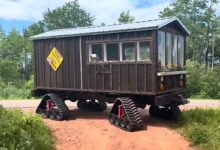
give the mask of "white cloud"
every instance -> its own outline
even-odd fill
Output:
[[[130,10],[131,15],[132,15],[138,20],[145,20],[157,18],[160,11],[161,11],[174,0],[163,0],[165,1],[157,0],[114,0],[79,0],[80,6],[96,18],[95,24],[99,24],[103,22],[109,24],[117,23],[117,20],[121,12],[126,10]],[[66,2],[71,0],[52,0],[54,1],[48,0],[0,0],[0,7],[1,5],[0,14],[0,18],[8,20],[19,20],[32,21],[34,22],[42,19],[42,15],[48,8],[53,9],[62,5]]]
[[[114,0],[79,0],[80,6],[96,18],[95,24],[99,24],[103,22],[109,24],[117,23],[117,20],[121,12],[126,10],[130,10],[131,15],[132,15],[138,20],[145,20],[157,18],[160,11],[161,11],[174,0],[163,0],[165,1],[157,0]],[[61,6],[66,2],[71,0],[52,0],[54,1],[48,0],[0,0],[0,7],[1,5],[0,14],[0,18],[7,20],[22,20],[35,22],[42,19],[43,14],[48,8],[53,9],[57,7]],[[220,15],[220,2],[216,8],[217,15]]]
[[[80,0],[79,2],[82,8],[83,8],[86,10],[92,15],[96,17],[95,23],[98,24],[104,22],[108,24],[111,24],[116,23],[120,13],[123,11],[130,10],[130,14],[134,16],[136,19],[137,20],[144,20],[158,18],[158,16],[159,12],[163,10],[164,7],[168,6],[170,2],[168,0],[157,5],[149,6],[143,6],[138,8],[136,5],[137,5],[137,0],[111,0],[92,0],[88,5],[88,1],[86,0]],[[150,2],[151,4],[151,1],[148,0],[148,4]],[[142,4],[145,5],[143,1],[142,0]]]

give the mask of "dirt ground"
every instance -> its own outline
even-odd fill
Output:
[[[65,121],[53,121],[48,119],[44,119],[45,123],[52,128],[57,139],[57,143],[56,146],[58,150],[194,150],[195,148],[190,146],[189,142],[169,127],[171,124],[171,122],[149,117],[148,108],[144,109],[139,109],[144,121],[145,125],[143,130],[134,132],[127,132],[110,125],[107,119],[108,113],[111,109],[111,105],[109,105],[107,111],[100,113],[83,111],[76,108],[76,104],[74,103],[66,102],[71,111],[69,119]],[[35,108],[39,101],[32,101],[34,102],[26,101],[0,101],[0,103],[5,107],[22,107],[23,110],[27,112],[34,112]],[[207,108],[208,107],[220,107],[220,101],[191,101],[191,104],[186,105],[180,108],[183,109],[189,109],[197,107]]]

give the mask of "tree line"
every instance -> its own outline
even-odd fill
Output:
[[[5,87],[14,87],[18,88],[23,87],[25,84],[28,89],[33,82],[28,81],[33,79],[33,47],[32,43],[29,39],[31,36],[51,30],[62,28],[71,28],[89,26],[94,24],[95,17],[90,15],[87,11],[81,8],[77,0],[65,3],[64,5],[53,10],[48,9],[47,11],[43,13],[43,19],[35,23],[24,29],[23,34],[20,33],[14,29],[6,36],[3,29],[0,24],[0,87],[6,89]],[[191,36],[187,40],[187,59],[195,61],[201,64],[205,64],[206,68],[208,68],[211,61],[216,60],[220,58],[220,17],[215,16],[218,2],[217,0],[177,0],[172,3],[162,11],[160,12],[159,17],[170,17],[176,16],[182,21],[191,32]],[[135,17],[130,14],[129,9],[119,14],[118,23],[132,22],[135,21]],[[212,57],[212,51],[215,50],[215,57]],[[105,22],[100,25],[105,26]]]
[[[29,39],[31,36],[45,32],[50,30],[64,28],[72,28],[79,27],[90,26],[94,24],[95,17],[91,16],[88,12],[80,7],[78,0],[65,3],[64,5],[53,10],[48,9],[47,11],[43,13],[43,19],[35,23],[24,29],[23,33],[18,32],[15,28],[10,31],[6,36],[4,30],[0,24],[0,89],[0,98],[26,98],[30,97],[30,91],[33,85],[33,47],[32,43]],[[118,21],[120,23],[134,21],[134,17],[130,16],[129,11],[125,11],[120,14]],[[106,25],[103,22],[102,25]]]

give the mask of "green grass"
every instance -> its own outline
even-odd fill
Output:
[[[13,86],[7,86],[9,87],[2,88],[0,92],[0,99],[27,99],[31,98],[31,90],[27,89],[29,90],[22,88],[17,88]]]
[[[220,109],[193,109],[195,110],[184,111],[178,123],[175,126],[176,129],[188,139],[191,141],[194,146],[198,147],[198,149],[203,150],[220,150]]]
[[[15,150],[15,149],[32,150],[54,150],[55,148],[55,139],[50,129],[44,125],[42,118],[40,116],[28,114],[24,114],[19,110],[8,110],[1,108],[0,109],[0,149]]]

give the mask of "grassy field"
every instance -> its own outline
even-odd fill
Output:
[[[179,121],[175,127],[176,129],[190,141],[192,142],[193,146],[195,146],[200,150],[220,150],[220,109],[193,109],[195,110],[184,111]]]
[[[0,105],[0,149],[3,150],[13,150],[17,149],[30,150],[54,150],[55,148],[55,139],[50,129],[44,125],[42,118],[40,116],[28,114],[24,114],[19,110],[15,110],[3,109]]]

